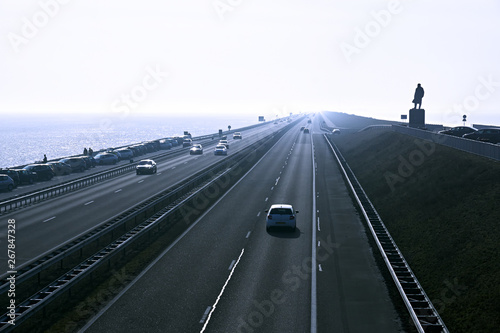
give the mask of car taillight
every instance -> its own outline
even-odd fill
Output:
[[[294,218],[294,216],[290,216],[290,220],[293,220]]]

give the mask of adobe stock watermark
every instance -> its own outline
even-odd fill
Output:
[[[287,292],[295,292],[302,286],[310,287],[308,281],[312,273],[312,270],[316,268],[319,263],[324,262],[333,254],[334,250],[339,248],[340,244],[333,242],[329,234],[325,240],[320,237],[317,238],[321,245],[316,249],[316,263],[314,263],[312,257],[306,257],[302,260],[300,265],[293,265],[281,275],[282,288],[276,288],[269,292],[269,298],[259,301],[254,299],[252,302],[253,307],[249,314],[245,316],[238,316],[236,333],[250,333],[259,331],[258,329],[264,324],[265,320],[273,315],[278,307],[286,301]]]
[[[357,27],[354,30],[355,34],[352,43],[343,42],[340,44],[340,48],[347,62],[351,64],[353,55],[360,54],[362,50],[369,46],[373,39],[378,37],[384,28],[387,28],[392,21],[393,16],[402,12],[403,8],[399,0],[392,0],[387,3],[387,8],[376,11],[374,10],[370,12],[372,20],[368,21],[363,28]]]
[[[243,0],[216,0],[212,2],[212,5],[220,20],[223,21],[225,20],[225,16],[228,12],[232,12],[243,3]]]
[[[500,81],[495,81],[492,74],[491,74],[486,77],[481,76],[477,77],[478,82],[474,90],[474,93],[467,96],[463,99],[461,103],[455,104],[451,108],[446,111],[446,118],[454,121],[462,119],[462,114],[470,113],[476,111],[479,107],[481,102],[483,102],[490,98],[496,91],[500,85]]]
[[[388,171],[384,172],[384,177],[391,191],[395,191],[395,186],[399,183],[403,183],[414,174],[415,170],[423,164],[436,150],[436,143],[442,143],[448,138],[444,135],[437,134],[433,137],[434,141],[428,141],[420,139],[416,139],[412,142],[418,147],[410,152],[407,157],[400,155],[398,156],[399,164],[397,169],[397,173]]]
[[[17,54],[20,50],[20,47],[28,44],[31,40],[37,36],[41,29],[45,28],[49,23],[59,12],[62,6],[67,4],[72,0],[42,0],[38,2],[40,8],[30,18],[26,17],[23,17],[21,26],[20,33],[9,32],[7,37],[13,49]]]

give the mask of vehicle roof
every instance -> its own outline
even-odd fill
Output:
[[[154,160],[150,159],[145,159],[143,160],[142,160],[138,163],[143,162],[154,162]]]
[[[274,204],[272,205],[271,205],[270,209],[275,208],[289,208],[293,210],[293,209],[292,205],[288,204]]]

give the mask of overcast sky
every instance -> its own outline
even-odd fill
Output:
[[[418,82],[425,90],[422,107],[426,109],[427,122],[460,125],[464,113],[470,123],[500,125],[500,2],[495,0],[391,1],[359,0],[355,1],[251,0],[132,1],[128,0],[39,0],[35,1],[1,0],[0,8],[0,114],[25,113],[96,113],[122,116],[155,113],[188,115],[220,113],[264,115],[268,118],[289,113],[329,110],[393,120],[408,112]]]

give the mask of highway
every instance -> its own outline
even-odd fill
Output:
[[[212,207],[172,244],[146,269],[83,328],[84,332],[389,332],[402,331],[400,320],[389,298],[386,285],[376,265],[364,228],[350,197],[339,170],[330,153],[318,125],[318,120],[314,118],[310,134],[302,133],[299,128],[306,125],[305,120],[288,131],[262,159]],[[272,203],[291,203],[297,211],[297,231],[265,229],[265,211]],[[103,185],[96,186],[106,199],[105,206],[119,206],[122,198],[109,203],[117,187]],[[93,199],[86,194],[81,194],[80,206]],[[153,180],[147,186],[155,186]]]
[[[42,202],[2,216],[3,220],[16,219],[16,265],[19,266],[36,257],[53,249],[63,243],[103,223],[140,202],[174,185],[194,173],[226,157],[213,155],[213,150],[216,140],[209,144],[204,144],[204,155],[189,155],[187,147],[182,155],[158,161],[158,173],[153,175],[137,175],[133,172],[107,180],[103,182],[59,197]],[[275,125],[271,123],[244,131],[242,140],[234,140],[229,136],[230,147],[228,155],[253,143],[278,128],[283,127],[285,123]],[[69,176],[58,176],[51,181],[20,187],[15,190],[18,194],[44,186],[55,184],[59,181],[67,180]],[[106,166],[95,168],[73,177],[80,177],[86,174],[111,168]],[[6,253],[1,253],[3,265],[6,265]],[[6,231],[1,231],[0,239],[6,240]],[[148,158],[156,153],[151,153],[140,158]]]

